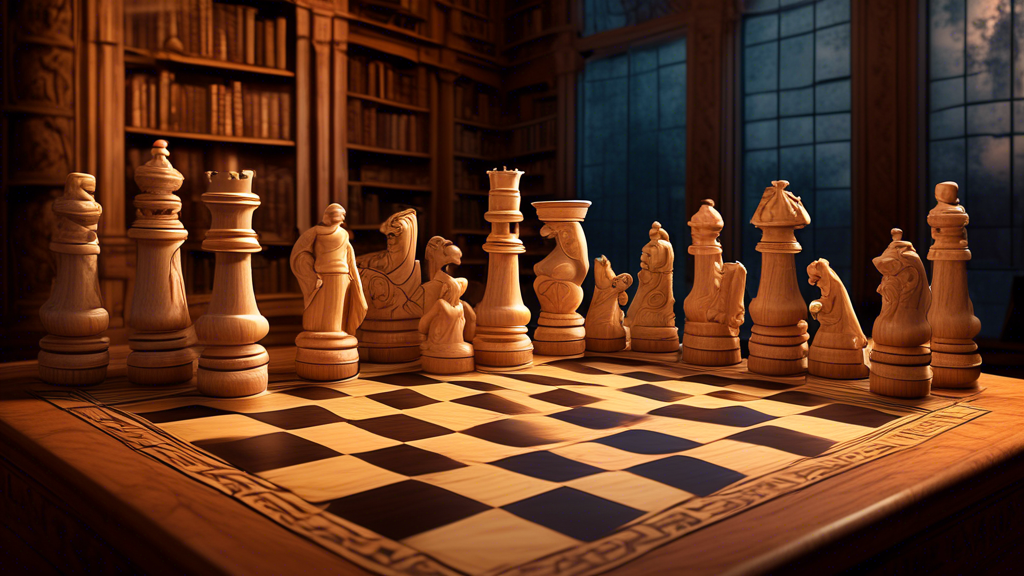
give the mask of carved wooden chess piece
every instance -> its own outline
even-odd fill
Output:
[[[345,209],[337,204],[330,204],[324,212],[322,222],[302,234],[294,245],[290,259],[290,266],[298,281],[303,294],[304,306],[302,323],[303,331],[296,338],[295,370],[299,377],[316,381],[332,381],[353,378],[359,373],[358,341],[354,335],[366,315],[368,306],[364,296],[354,251],[347,232],[341,225],[345,217]]]
[[[98,257],[100,249],[96,231],[103,207],[94,200],[96,182],[94,176],[83,173],[70,173],[66,180],[64,194],[53,203],[53,210],[58,218],[49,247],[55,256],[56,274],[49,298],[40,309],[40,319],[48,334],[41,339],[38,359],[39,377],[50,384],[65,385],[96,385],[105,379],[109,362],[109,338],[99,335],[108,328],[109,316],[103,307],[98,276]]]
[[[632,303],[629,307],[624,323],[630,330],[629,335],[631,351],[639,352],[662,353],[679,353],[678,330],[675,323],[673,284],[674,250],[669,240],[669,235],[661,226],[660,222],[654,222],[649,233],[650,240],[643,248],[641,258],[641,269],[638,275],[639,286]]]
[[[695,257],[695,270],[693,288],[683,303],[686,319],[682,341],[682,362],[705,366],[721,366],[734,365],[741,362],[739,330],[745,320],[745,310],[743,302],[746,277],[746,268],[739,262],[723,264],[721,243],[717,240],[725,222],[715,209],[713,200],[707,199],[688,224],[691,229],[692,242],[687,251]]]
[[[875,393],[893,397],[914,398],[928,395],[932,381],[931,354],[928,344],[932,334],[927,318],[932,299],[923,262],[910,242],[902,240],[902,230],[893,228],[891,243],[882,255],[873,259],[873,263],[883,276],[877,291],[882,295],[882,310],[874,323],[872,332],[873,344],[870,353],[870,390]]]
[[[603,255],[594,261],[595,288],[585,321],[586,350],[598,352],[615,352],[623,350],[626,345],[626,333],[623,325],[624,313],[621,307],[628,303],[628,295],[625,291],[631,286],[633,279],[629,273],[615,274],[608,259]]]
[[[419,261],[415,259],[418,231],[417,217],[415,209],[408,209],[392,215],[380,226],[380,232],[387,236],[387,249],[357,257],[360,277],[369,308],[357,335],[360,359],[366,362],[381,363],[400,363],[414,361],[420,357],[420,336],[418,324],[423,311],[422,277]]]
[[[137,242],[136,274],[130,313],[127,323],[130,330],[128,342],[132,351],[127,358],[128,379],[135,384],[172,384],[190,381],[194,373],[193,362],[196,356],[192,347],[196,341],[187,305],[181,266],[180,248],[188,235],[178,217],[182,202],[174,193],[183,184],[183,176],[170,164],[166,140],[158,140],[153,144],[151,160],[135,170],[135,182],[143,192],[135,197],[134,204],[137,209],[137,218],[127,234]]]
[[[488,273],[484,297],[477,306],[477,332],[473,342],[477,370],[498,371],[516,370],[530,366],[533,361],[533,347],[526,328],[532,314],[522,301],[519,268],[519,257],[525,250],[519,235],[519,223],[524,220],[520,209],[521,197],[518,187],[523,171],[503,169],[488,171],[491,188],[489,192],[489,208],[484,217],[493,227],[482,248],[489,254]]]
[[[953,182],[943,182],[935,186],[936,206],[929,212],[927,220],[932,229],[933,243],[926,257],[932,261],[932,278],[931,291],[933,302],[928,313],[928,321],[932,330],[931,346],[932,386],[938,388],[969,388],[974,386],[980,375],[982,360],[973,339],[981,330],[981,322],[974,314],[967,283],[967,261],[972,258],[968,245],[966,227],[969,222],[968,214],[958,200],[958,185]]]
[[[811,302],[809,310],[813,318],[819,321],[820,326],[809,349],[808,368],[810,374],[831,379],[859,379],[868,377],[869,371],[865,361],[868,341],[860,326],[847,291],[841,280],[825,259],[818,259],[807,266],[808,282],[821,290],[821,297]]]
[[[753,225],[762,230],[762,238],[755,249],[762,254],[762,268],[757,296],[750,302],[750,315],[754,323],[749,344],[748,370],[755,373],[778,376],[793,375],[806,372],[808,364],[807,308],[800,294],[795,265],[795,256],[802,248],[795,236],[795,231],[810,224],[810,218],[799,197],[785,189],[789,181],[777,180],[767,187],[751,221]]]
[[[207,312],[198,319],[195,325],[196,334],[204,348],[200,356],[197,374],[197,387],[202,394],[219,397],[238,397],[260,393],[267,388],[269,356],[264,347],[256,343],[269,333],[269,322],[259,313],[253,288],[251,254],[261,251],[256,232],[252,228],[252,217],[260,202],[259,196],[251,192],[255,172],[246,170],[241,172],[207,172],[209,187],[201,198],[211,213],[212,221],[202,245],[204,250],[216,253],[213,291]]]
[[[535,274],[534,289],[541,306],[537,329],[534,334],[533,345],[536,354],[555,356],[582,355],[586,348],[584,318],[576,312],[583,299],[583,291],[581,287],[589,269],[589,260],[585,235],[581,224],[592,202],[583,200],[536,202],[531,204],[537,209],[538,219],[545,223],[540,232],[542,237],[556,239],[556,247],[549,255],[534,266]]]
[[[426,256],[432,277],[423,287],[425,313],[419,323],[419,331],[426,337],[421,346],[421,363],[424,371],[436,374],[455,374],[474,370],[474,350],[471,341],[475,335],[476,316],[469,304],[460,300],[469,282],[463,278],[454,278],[445,270],[448,266],[461,264],[461,250],[451,242],[435,235],[428,243]]]

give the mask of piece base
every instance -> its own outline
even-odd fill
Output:
[[[870,375],[870,391],[876,394],[893,397],[902,398],[918,398],[928,396],[930,392],[931,384],[931,380],[902,380],[884,377],[878,375],[872,371]]]
[[[685,345],[685,335],[684,338],[684,344],[681,349],[681,362],[699,366],[729,366],[738,364],[742,361],[741,352],[739,348],[732,350],[703,350],[690,348]]]
[[[848,364],[828,363],[810,359],[808,361],[808,371],[811,375],[828,379],[847,380],[863,379],[869,377],[869,368],[864,364]]]
[[[504,351],[492,351],[476,349],[474,353],[474,358],[477,370],[483,372],[502,372],[515,371],[527,368],[533,364],[533,349],[528,350],[502,352]]]
[[[45,382],[49,384],[63,386],[89,386],[101,383],[106,379],[107,371],[108,366],[82,369],[71,369],[50,367],[41,365],[39,367],[39,377]]]
[[[956,368],[936,366],[932,365],[933,376],[932,383],[932,388],[959,389],[968,389],[976,386],[981,373],[981,367]]]
[[[358,376],[359,372],[359,365],[358,361],[347,364],[316,364],[296,361],[295,366],[296,374],[301,378],[308,380],[320,382],[336,381],[340,381],[352,379]]]
[[[199,392],[207,396],[225,398],[251,396],[265,391],[268,384],[268,366],[264,365],[249,369],[234,371],[220,371],[204,369],[201,365],[197,371],[197,388]]]
[[[585,338],[585,350],[593,352],[616,352],[624,350],[626,346],[626,339],[624,335],[623,337],[606,339],[602,338],[593,338],[589,337]]]
[[[421,367],[426,373],[447,375],[450,374],[460,374],[474,371],[475,367],[474,357],[456,358],[443,358],[424,355],[421,358]]]
[[[371,347],[360,344],[358,348],[358,352],[360,361],[371,363],[388,364],[396,364],[410,362],[418,360],[421,355],[420,345],[418,344],[411,346],[377,347]]]
[[[190,381],[195,373],[195,367],[191,361],[187,365],[156,367],[148,366],[147,367],[127,365],[127,375],[130,382],[139,385],[149,385],[158,386],[180,384]]]
[[[789,376],[802,374],[807,372],[808,364],[808,358],[788,359],[766,358],[750,355],[747,366],[749,371],[758,374],[773,376]]]
[[[630,349],[635,352],[652,353],[663,353],[678,352],[680,346],[678,337],[667,339],[647,339],[632,337],[630,340]]]
[[[535,354],[547,356],[575,356],[582,355],[586,350],[586,340],[577,340],[557,342],[534,340],[533,345]]]

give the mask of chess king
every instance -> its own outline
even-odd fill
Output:
[[[675,324],[673,285],[674,252],[667,233],[658,222],[654,222],[649,232],[650,241],[643,248],[641,258],[641,269],[638,275],[639,287],[625,319],[625,326],[630,329],[630,340],[631,350],[641,352],[667,353],[679,351],[678,329]]]
[[[368,306],[364,295],[354,252],[347,231],[341,227],[347,212],[338,204],[330,204],[325,210],[321,223],[303,233],[294,246],[290,258],[290,266],[298,281],[303,295],[304,307],[302,323],[304,331],[296,337],[296,373],[303,378],[319,381],[341,380],[355,377],[359,370],[358,343],[354,335],[366,315]]]

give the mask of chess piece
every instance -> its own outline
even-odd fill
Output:
[[[421,364],[424,371],[436,374],[454,374],[474,371],[474,351],[471,342],[475,335],[476,317],[473,308],[460,299],[469,284],[465,278],[454,278],[445,270],[448,266],[461,264],[461,250],[451,242],[435,235],[428,243],[426,254],[428,269],[433,275],[423,288],[425,313],[419,323],[419,331],[426,337],[421,346]]]
[[[303,331],[296,338],[295,368],[298,376],[314,381],[337,381],[355,377],[359,371],[358,341],[354,335],[367,313],[367,306],[353,248],[347,231],[342,226],[346,212],[339,204],[330,204],[325,210],[321,223],[303,233],[294,245],[290,258],[290,266],[298,281],[303,295],[304,307],[302,323]]]
[[[70,173],[67,178],[63,195],[54,201],[53,208],[57,221],[50,244],[56,262],[56,275],[49,298],[40,309],[40,320],[48,334],[41,339],[38,359],[39,377],[50,384],[65,385],[97,385],[105,379],[109,362],[109,338],[99,335],[108,328],[108,312],[103,308],[98,275],[98,256],[100,249],[96,231],[103,208],[94,199],[96,181],[94,176],[83,173]]]
[[[691,229],[692,242],[687,251],[695,257],[694,280],[693,287],[683,303],[686,319],[682,341],[682,362],[705,366],[721,366],[734,365],[741,362],[739,330],[745,319],[745,310],[743,302],[747,269],[739,262],[723,264],[722,249],[718,237],[725,224],[719,212],[715,210],[713,200],[705,199],[698,211],[688,223]]]
[[[421,338],[417,327],[423,310],[422,279],[419,261],[415,259],[418,231],[417,217],[415,209],[408,209],[391,215],[380,227],[380,233],[387,235],[387,248],[382,251],[366,254],[357,258],[360,278],[369,307],[366,317],[357,333],[360,359],[367,362],[380,363],[402,363],[419,359]]]
[[[630,350],[638,352],[665,353],[678,352],[680,347],[677,327],[675,323],[673,280],[674,252],[667,233],[658,222],[654,222],[649,232],[650,241],[642,248],[641,269],[637,276],[639,283],[638,289],[623,324],[629,329]]]
[[[198,319],[195,325],[196,334],[204,348],[200,356],[197,374],[197,389],[204,395],[219,397],[238,397],[261,393],[267,388],[269,355],[257,342],[269,333],[269,322],[260,314],[255,297],[252,276],[251,254],[262,250],[256,233],[252,228],[252,215],[260,204],[259,196],[251,192],[255,172],[247,170],[240,172],[207,172],[208,188],[201,198],[212,215],[211,227],[202,244],[203,249],[216,254],[213,289],[207,312]]]
[[[958,201],[958,185],[953,182],[942,182],[935,187],[936,206],[929,212],[927,221],[932,228],[933,243],[926,257],[933,262],[931,291],[933,303],[928,312],[928,321],[932,331],[931,346],[932,386],[938,388],[969,388],[974,386],[980,374],[982,361],[973,338],[981,331],[980,320],[974,315],[973,306],[968,291],[966,263],[971,257],[967,239],[966,226],[969,222],[968,214]]]
[[[533,346],[527,334],[527,325],[531,317],[530,310],[524,305],[521,294],[519,266],[519,256],[525,249],[519,237],[519,223],[524,220],[520,209],[521,197],[518,187],[523,171],[504,169],[500,170],[487,171],[490,181],[489,208],[484,217],[493,227],[482,248],[489,254],[488,272],[484,297],[476,307],[477,329],[473,344],[477,369],[484,371],[503,371],[520,369],[530,366],[533,360]]]
[[[586,350],[597,352],[617,352],[626,348],[626,332],[623,326],[624,314],[621,307],[628,303],[628,295],[625,291],[633,284],[633,278],[629,273],[615,274],[608,259],[603,255],[594,261],[595,288],[585,321],[585,334]]]
[[[802,248],[795,236],[795,230],[805,228],[811,221],[800,199],[787,189],[789,181],[777,180],[767,187],[751,221],[753,225],[762,231],[762,237],[755,250],[762,253],[762,268],[757,296],[750,302],[750,315],[754,323],[749,344],[748,370],[755,373],[778,376],[794,375],[806,372],[808,364],[807,308],[800,294],[795,265],[795,256]]]
[[[820,326],[810,347],[808,358],[808,372],[813,375],[833,379],[859,379],[868,377],[869,372],[865,360],[868,341],[860,326],[847,291],[841,280],[825,259],[818,259],[807,266],[808,283],[821,289],[821,297],[811,302],[809,310],[813,318],[819,322]]]
[[[182,186],[183,176],[170,164],[166,140],[156,140],[151,151],[152,159],[135,170],[135,182],[143,192],[135,197],[134,203],[138,216],[126,235],[136,240],[137,252],[135,282],[127,324],[130,330],[128,341],[132,351],[127,358],[128,379],[135,384],[163,385],[188,382],[194,374],[193,362],[196,356],[192,346],[197,342],[188,310],[181,268],[180,248],[188,235],[178,217],[181,207],[180,198],[173,193]]]
[[[913,398],[926,396],[930,391],[932,376],[930,347],[931,329],[927,317],[932,299],[923,262],[910,242],[902,240],[902,230],[895,227],[892,231],[892,241],[884,253],[871,261],[883,276],[877,291],[882,295],[882,309],[872,328],[873,343],[870,353],[870,390],[875,393],[893,397]]]
[[[556,247],[550,254],[534,266],[535,275],[534,289],[541,306],[533,343],[535,354],[554,356],[571,356],[583,354],[586,348],[584,318],[576,311],[583,299],[582,283],[589,269],[589,259],[586,240],[581,224],[592,202],[584,200],[532,202],[539,218],[544,224],[540,231],[542,237],[556,239]]]

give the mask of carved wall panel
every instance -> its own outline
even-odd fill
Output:
[[[10,118],[9,138],[11,144],[9,158],[9,164],[11,184],[41,182],[61,182],[72,169],[74,127],[72,118],[44,116],[26,115]]]
[[[74,53],[70,48],[23,43],[14,47],[13,70],[16,80],[10,83],[12,104],[37,105],[69,110],[73,109],[74,95],[73,89]]]
[[[46,38],[69,40],[73,39],[73,10],[74,0],[25,0],[20,2],[12,2],[11,24],[20,34]]]

